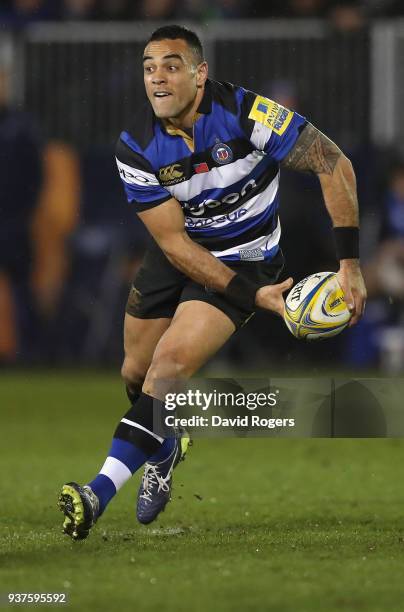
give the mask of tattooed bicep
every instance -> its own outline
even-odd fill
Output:
[[[311,171],[317,174],[323,173],[332,175],[336,164],[342,152],[336,144],[311,124],[309,122],[304,128],[294,146],[281,163],[282,166],[300,171]]]

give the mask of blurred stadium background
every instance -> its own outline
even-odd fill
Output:
[[[140,58],[145,39],[154,28],[170,20],[194,27],[203,40],[212,78],[238,83],[298,110],[342,147],[355,164],[361,208],[362,256],[369,293],[367,313],[361,324],[338,338],[313,346],[297,343],[279,321],[261,313],[220,352],[212,367],[295,369],[315,372],[324,368],[379,372],[388,375],[400,373],[404,365],[404,124],[402,118],[404,86],[400,76],[404,62],[404,2],[397,0],[330,1],[316,0],[2,0],[0,8],[0,365],[13,366],[119,365],[122,354],[122,319],[127,292],[147,241],[144,230],[124,198],[114,160],[114,142],[144,98]],[[336,269],[330,226],[316,178],[284,171],[282,181],[283,249],[288,263],[284,274],[291,274],[296,281],[317,270]]]

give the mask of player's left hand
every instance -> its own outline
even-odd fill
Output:
[[[343,290],[346,303],[352,315],[349,326],[355,325],[364,313],[367,294],[364,281],[358,260],[354,259],[346,259],[340,261],[340,268],[337,274],[339,282]]]

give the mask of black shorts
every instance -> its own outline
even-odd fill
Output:
[[[196,283],[173,266],[158,246],[154,243],[146,252],[142,263],[136,275],[127,301],[126,312],[131,315],[143,319],[172,318],[179,304],[191,300],[198,300],[211,304],[226,314],[232,321],[237,329],[247,322],[253,313],[232,304],[224,295]],[[236,272],[245,276],[251,281],[260,286],[276,283],[284,264],[284,259],[280,249],[275,258],[267,262],[226,262],[226,265]]]

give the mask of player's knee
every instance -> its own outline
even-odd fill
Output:
[[[146,377],[151,377],[155,379],[164,378],[179,379],[188,377],[191,369],[191,365],[185,353],[175,348],[158,351],[154,356]]]
[[[148,370],[143,387],[143,392],[152,395],[159,396],[164,387],[165,381],[180,380],[189,378],[193,372],[192,364],[184,351],[177,348],[167,348],[157,352],[153,358],[152,362]]]

